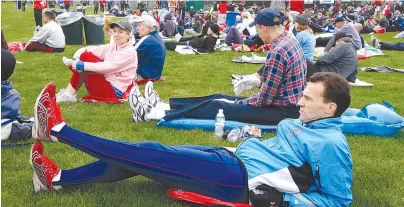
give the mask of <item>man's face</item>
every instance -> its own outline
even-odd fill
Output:
[[[336,24],[336,28],[339,29],[346,23],[344,22],[337,22]]]
[[[269,36],[268,27],[261,25],[257,24],[256,27],[257,33],[258,31],[259,36],[263,41],[266,44],[270,43],[268,39],[269,39]]]
[[[325,103],[323,95],[325,89],[322,82],[313,83],[309,82],[307,86],[303,92],[303,97],[297,102],[300,107],[300,114],[299,119],[305,123],[323,118],[330,117],[334,115],[336,108],[336,103]]]
[[[151,31],[150,27],[146,26],[142,23],[138,24],[137,28],[140,36],[142,37],[148,35]]]

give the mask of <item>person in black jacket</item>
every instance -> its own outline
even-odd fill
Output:
[[[176,46],[179,45],[186,45],[190,46],[195,49],[200,53],[213,53],[215,45],[220,33],[218,24],[211,24],[205,36],[193,38],[194,39],[184,42],[165,42],[166,49],[169,50],[175,50]]]

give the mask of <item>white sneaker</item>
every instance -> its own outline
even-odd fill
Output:
[[[65,93],[65,89],[60,89],[60,90],[56,95],[56,97],[58,97],[64,94]]]
[[[180,34],[176,34],[175,37],[176,42],[179,42],[182,37]]]
[[[144,97],[141,94],[139,90],[138,86],[134,86],[131,90],[130,92],[129,99],[129,104],[131,108],[133,111],[133,121],[135,122],[142,121],[146,121],[145,116],[151,109],[151,107]]]
[[[77,102],[76,94],[74,95],[70,95],[65,89],[61,89],[59,93],[56,96],[56,101],[57,103],[66,102]]]
[[[73,64],[74,60],[72,59],[66,58],[65,56],[63,57],[62,58],[63,63],[67,66],[69,66]]]
[[[157,92],[154,90],[153,83],[152,81],[148,81],[145,86],[145,90],[144,93],[146,101],[150,104],[151,107],[155,107],[157,103],[162,102],[162,101],[159,96]]]

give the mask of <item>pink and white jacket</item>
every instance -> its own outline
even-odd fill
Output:
[[[128,43],[119,46],[114,43],[104,45],[96,46],[91,46],[79,49],[74,55],[75,58],[78,59],[82,53],[86,51],[92,53],[103,62],[92,63],[90,62],[84,62],[84,71],[91,71],[96,73],[103,74],[108,82],[110,82],[112,86],[118,89],[122,92],[126,91],[128,86],[136,79],[138,62],[136,50],[133,45],[134,43],[132,39]]]

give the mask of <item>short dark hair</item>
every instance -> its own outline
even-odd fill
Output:
[[[54,12],[52,11],[46,11],[45,14],[45,16],[53,20],[55,20],[56,16]]]
[[[341,116],[344,111],[349,107],[351,101],[350,90],[350,86],[347,80],[337,73],[329,72],[319,72],[312,75],[309,80],[312,83],[316,83],[321,82],[324,86],[324,92],[322,95],[326,104],[331,102],[336,104],[337,106],[334,116],[337,117]]]

